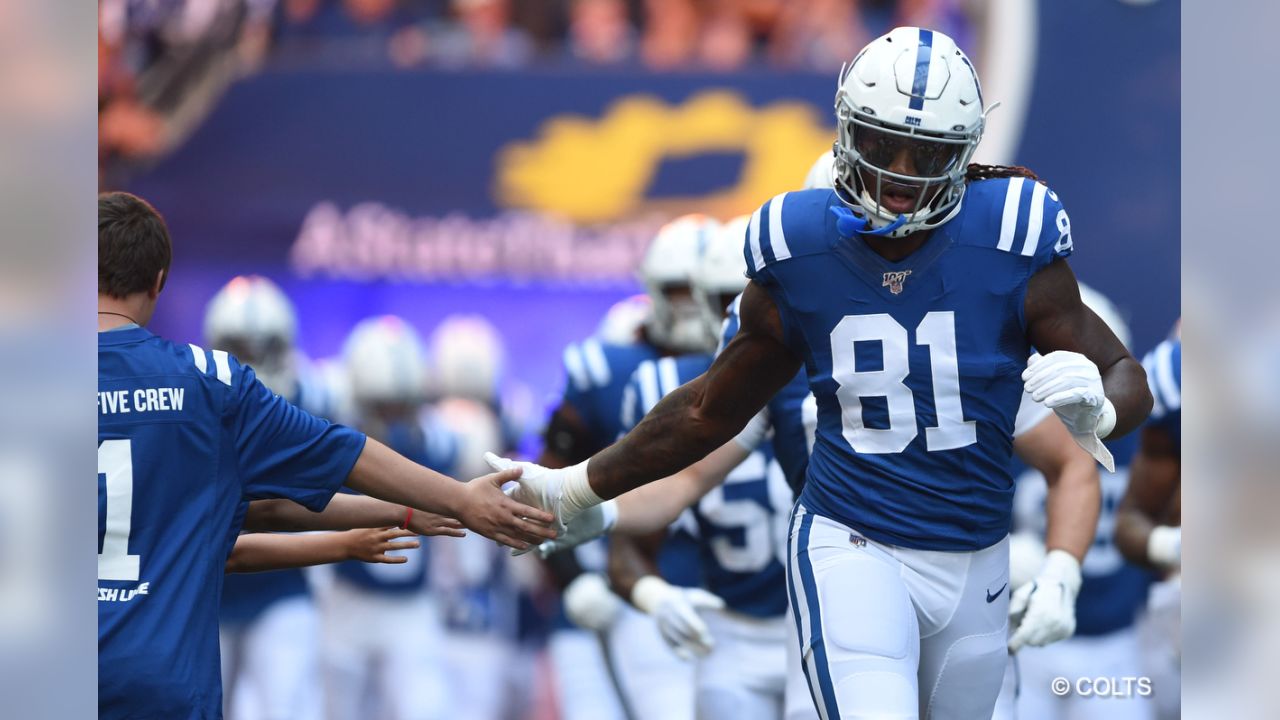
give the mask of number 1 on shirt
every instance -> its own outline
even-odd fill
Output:
[[[101,551],[98,555],[98,580],[138,581],[140,571],[140,556],[128,554],[132,515],[133,475],[131,448],[131,440],[127,439],[103,440],[98,447],[98,475],[105,475],[106,506],[105,529]]]

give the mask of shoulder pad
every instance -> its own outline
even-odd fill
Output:
[[[1073,249],[1069,218],[1057,195],[1046,184],[1023,177],[1011,177],[970,182],[964,198],[963,221],[957,242],[970,245],[993,246],[998,250],[1032,258],[1034,266],[1041,267],[1057,258],[1069,256]]]
[[[753,213],[750,220],[744,252],[748,269],[747,275],[753,278],[768,266],[796,257],[824,252],[829,249],[834,217],[827,212],[835,192],[829,189],[812,189],[779,194],[771,199]]]
[[[563,363],[570,382],[578,392],[583,392],[607,385],[611,379],[610,366],[603,345],[597,340],[593,338],[577,343],[572,343],[565,348],[563,355]]]

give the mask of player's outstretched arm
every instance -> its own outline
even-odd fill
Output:
[[[592,458],[586,468],[590,487],[599,498],[612,498],[654,480],[671,475],[701,459],[730,440],[797,372],[802,362],[786,345],[777,308],[765,290],[751,281],[744,292],[740,307],[741,325],[738,333],[704,374],[668,394],[624,437]]]
[[[1014,451],[1025,463],[1043,474],[1047,485],[1045,546],[1047,550],[1061,549],[1082,562],[1094,538],[1101,505],[1100,477],[1095,460],[1076,444],[1058,417],[1051,413],[1025,433],[1014,438]]]
[[[1028,340],[1044,356],[1029,365],[1024,377],[1034,398],[1055,410],[1075,435],[1096,430],[1099,438],[1118,437],[1130,432],[1147,418],[1153,402],[1143,368],[1102,320],[1082,302],[1075,276],[1065,260],[1058,260],[1043,268],[1030,279],[1025,299],[1025,315]],[[1096,368],[1090,371],[1084,358]],[[1095,384],[1100,375],[1101,387]]]
[[[400,525],[420,535],[429,536],[439,535],[461,537],[465,535],[462,524],[456,519],[421,510],[409,511],[406,507],[374,498],[360,495],[336,494],[322,512],[316,513],[290,500],[278,499],[251,501],[243,525],[247,532],[298,532],[322,530],[345,530],[357,528],[373,528]]]
[[[370,437],[346,480],[347,486],[367,495],[416,509],[457,518],[466,527],[512,548],[524,549],[555,536],[555,531],[546,526],[555,519],[550,513],[517,502],[501,492],[501,486],[520,477],[521,469],[517,467],[490,474],[461,483],[411,461]]]
[[[290,535],[266,533],[250,533],[239,536],[225,565],[225,573],[245,573],[303,567],[354,559],[363,561],[395,564],[405,562],[407,557],[386,555],[390,551],[420,547],[418,540],[398,540],[415,535],[412,531],[393,527],[378,529],[363,529],[307,535]]]
[[[1159,427],[1148,427],[1143,430],[1140,445],[1131,465],[1128,487],[1118,509],[1115,534],[1117,548],[1125,558],[1139,565],[1164,571],[1179,565],[1181,558],[1181,529],[1170,517],[1176,514],[1180,490],[1180,455],[1176,444],[1167,431]]]
[[[724,481],[728,474],[749,456],[750,452],[733,440],[723,445],[701,460],[673,475],[635,489],[617,498],[617,517],[613,530],[615,534],[641,535],[663,529],[675,521],[682,511],[691,506]]]

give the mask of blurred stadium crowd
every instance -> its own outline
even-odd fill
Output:
[[[152,157],[171,147],[195,124],[230,81],[270,63],[285,67],[374,65],[408,69],[525,68],[549,65],[632,66],[660,72],[697,70],[728,71],[757,66],[834,72],[849,58],[847,51],[898,25],[929,26],[945,32],[974,54],[986,2],[965,0],[518,0],[99,0],[99,159]]]

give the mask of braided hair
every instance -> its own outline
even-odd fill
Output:
[[[1034,171],[1022,166],[987,165],[972,163],[967,166],[966,175],[966,181],[974,181],[992,179],[1016,177],[1024,177],[1036,181],[1041,181]]]

